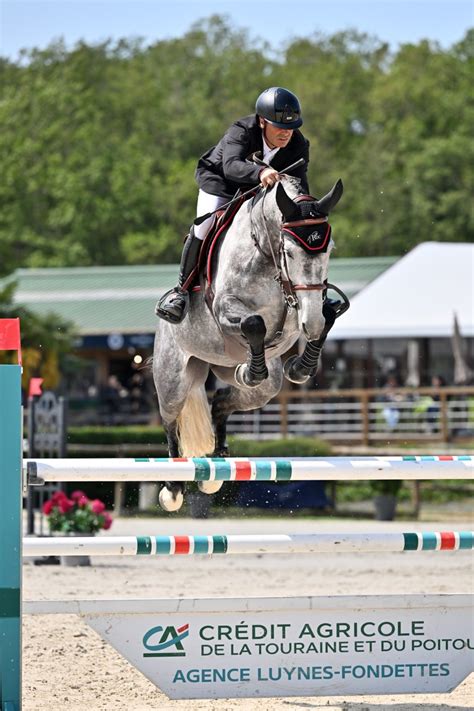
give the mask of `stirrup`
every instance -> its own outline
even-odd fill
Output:
[[[155,314],[159,317],[168,322],[173,324],[177,324],[183,321],[189,309],[189,305],[190,301],[189,297],[189,293],[178,288],[174,287],[166,292],[158,301],[155,307]],[[177,301],[183,304],[179,314],[173,313],[166,308],[166,302],[171,295],[182,298],[177,298]]]

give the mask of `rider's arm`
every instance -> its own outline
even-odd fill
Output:
[[[259,182],[259,176],[263,168],[247,160],[246,160],[251,151],[251,139],[248,130],[243,126],[236,123],[230,127],[223,140],[223,146],[222,165],[225,178],[233,182],[247,184],[253,184],[257,185]]]

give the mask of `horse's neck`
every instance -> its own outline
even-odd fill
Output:
[[[280,214],[275,202],[274,194],[270,194],[261,199],[267,202],[260,202],[252,208],[250,204],[244,204],[238,214],[221,249],[220,261],[224,260],[232,265],[233,270],[246,271],[252,264],[252,269],[259,266],[261,261],[268,262],[268,256],[273,252],[277,256],[279,245],[279,224]],[[262,251],[267,257],[263,256]]]

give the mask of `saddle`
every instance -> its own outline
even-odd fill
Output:
[[[207,306],[211,309],[214,297],[213,286],[213,276],[217,266],[219,247],[222,243],[237,213],[244,202],[254,196],[251,194],[240,197],[241,199],[230,205],[224,210],[218,211],[215,215],[214,220],[204,240],[200,251],[196,271],[191,275],[193,280],[200,276],[200,284],[193,287],[191,291],[200,291],[204,286],[204,295]],[[240,191],[238,191],[234,197],[238,197]]]

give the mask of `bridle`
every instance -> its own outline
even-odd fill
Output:
[[[328,286],[327,278],[323,283],[309,284],[294,284],[291,279],[289,273],[286,254],[284,247],[285,230],[296,227],[316,225],[329,222],[327,217],[306,218],[292,221],[282,222],[280,230],[278,255],[276,255],[269,232],[266,214],[265,216],[264,202],[267,193],[265,189],[262,199],[262,212],[265,228],[265,234],[270,250],[270,254],[266,254],[262,248],[255,233],[252,217],[252,210],[250,214],[251,226],[251,237],[259,253],[265,258],[272,260],[276,270],[275,280],[279,283],[284,299],[288,309],[299,309],[300,305],[296,291],[323,291],[323,302],[326,297]],[[306,195],[299,195],[294,202],[309,201],[314,201],[313,197]]]

